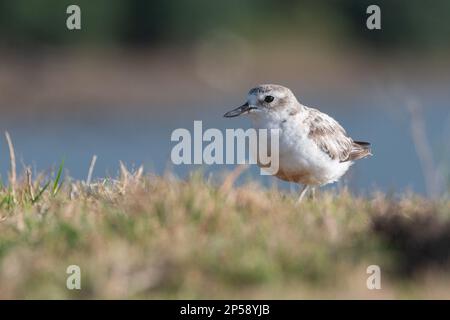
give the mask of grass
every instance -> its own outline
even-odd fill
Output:
[[[0,180],[0,299],[23,298],[77,298],[94,299],[163,298],[243,298],[247,299],[356,298],[450,298],[450,201],[446,198],[432,200],[412,194],[397,198],[378,193],[368,198],[356,197],[345,190],[322,192],[316,200],[307,200],[296,207],[297,196],[275,188],[267,189],[253,182],[240,186],[233,185],[245,167],[239,167],[219,181],[207,179],[198,171],[185,180],[180,180],[168,174],[164,176],[144,175],[142,167],[131,173],[121,161],[119,177],[91,181],[97,157],[93,157],[86,181],[75,181],[63,177],[64,159],[54,174],[33,176],[30,168],[25,168],[23,176],[17,176],[14,149],[10,136],[6,133],[10,154],[11,169],[7,186]],[[81,272],[81,290],[70,290],[66,288],[67,270],[70,265],[79,265]],[[365,272],[370,265],[378,265],[381,270],[381,290],[369,290],[365,284],[369,275]]]
[[[230,174],[220,183],[209,181],[197,172],[185,180],[143,174],[142,169],[130,173],[122,163],[120,178],[87,182],[62,180],[63,162],[52,180],[39,176],[32,181],[30,172],[17,179],[14,187],[0,186],[0,298],[250,298],[450,298],[450,202],[446,200],[429,200],[412,194],[396,200],[380,193],[368,198],[355,197],[345,190],[321,193],[317,201],[308,200],[295,207],[296,196],[277,189],[266,189],[252,182],[238,187],[232,185],[237,174]],[[374,264],[380,266],[382,274],[382,290],[368,290],[366,268]],[[66,289],[67,267],[75,264],[81,268],[81,290]]]

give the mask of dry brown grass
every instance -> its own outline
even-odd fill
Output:
[[[448,287],[450,283],[449,263],[450,203],[444,200],[431,200],[412,195],[399,199],[390,199],[380,193],[368,199],[355,197],[344,190],[338,193],[321,193],[317,201],[306,201],[299,207],[295,206],[296,196],[274,189],[265,189],[254,183],[233,187],[234,175],[228,176],[222,184],[208,182],[198,172],[186,180],[142,174],[142,169],[130,173],[123,165],[120,178],[96,181],[90,183],[66,180],[57,193],[50,186],[36,199],[45,181],[42,176],[31,182],[27,175],[18,179],[15,192],[17,202],[11,201],[11,188],[0,188],[0,298],[286,298],[450,298]],[[380,265],[382,272],[382,290],[366,289],[366,267],[372,264]],[[80,265],[82,276],[82,290],[66,289],[66,267],[73,264]]]

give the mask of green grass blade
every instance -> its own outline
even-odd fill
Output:
[[[4,196],[0,203],[0,208],[3,207],[4,204],[8,202],[8,199],[9,195],[5,195],[7,196]]]
[[[40,198],[45,190],[47,189],[51,182],[52,181],[48,181],[44,186],[39,192],[36,196],[32,202],[33,204],[37,202]]]
[[[62,174],[62,171],[64,166],[64,162],[65,160],[63,159],[59,167],[59,169],[56,178],[54,182],[53,189],[53,195],[56,195],[60,188],[62,184],[62,182],[60,183],[61,178]]]

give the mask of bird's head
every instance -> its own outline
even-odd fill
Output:
[[[224,114],[224,117],[235,117],[243,114],[258,115],[267,114],[282,113],[286,111],[288,112],[299,109],[300,105],[293,93],[287,88],[280,85],[270,84],[262,84],[250,90],[247,96],[247,101],[242,105]]]

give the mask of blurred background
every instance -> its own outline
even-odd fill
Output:
[[[19,162],[34,167],[34,172],[51,170],[64,158],[68,175],[81,180],[86,177],[91,158],[95,154],[99,157],[94,172],[95,177],[115,176],[119,168],[118,160],[159,173],[170,170],[183,177],[195,166],[173,166],[170,161],[171,133],[176,128],[193,129],[193,120],[203,120],[203,128],[249,128],[249,119],[223,119],[223,113],[242,103],[248,90],[259,83],[277,83],[290,87],[304,105],[316,107],[337,119],[354,139],[372,141],[374,157],[358,162],[347,176],[345,183],[356,193],[367,193],[376,190],[395,193],[409,190],[431,196],[443,195],[449,189],[450,147],[450,1],[438,0],[429,5],[422,1],[368,1],[362,0],[334,1],[253,0],[245,1],[186,1],[102,0],[90,1],[38,0],[0,0],[0,130],[11,133]],[[366,7],[375,3],[381,7],[381,30],[368,30]],[[81,30],[68,30],[66,9],[72,3],[81,7]],[[0,172],[3,182],[7,180],[9,161],[6,140],[0,141]],[[275,180],[259,176],[255,167],[247,174],[270,185]],[[211,172],[234,168],[222,166],[204,169]]]

